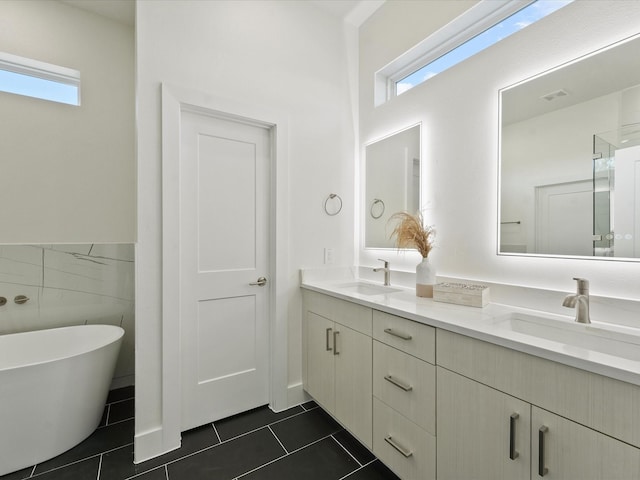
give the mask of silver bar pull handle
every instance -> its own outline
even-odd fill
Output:
[[[387,375],[383,378],[392,384],[407,392],[411,391],[413,388],[412,386],[396,378],[395,378],[391,375]]]
[[[333,355],[339,355],[338,349],[337,346],[338,346],[337,341],[337,336],[338,336],[340,332],[338,331],[334,331],[333,334]]]
[[[268,280],[264,277],[259,277],[256,282],[252,282],[248,284],[251,286],[262,286],[266,285],[267,281]]]
[[[393,440],[392,436],[388,436],[383,439],[388,443],[405,457],[407,458],[412,456],[413,452],[409,450],[400,444],[394,439]]]
[[[329,343],[330,332],[332,331],[332,328],[327,328],[326,331],[326,351],[331,351],[332,349],[332,348]]]
[[[510,431],[509,454],[509,459],[514,460],[519,457],[519,452],[517,452],[515,448],[516,426],[516,421],[519,417],[519,413],[513,413],[510,417]]]
[[[398,332],[394,330],[391,328],[387,328],[383,330],[385,331],[384,332],[390,335],[400,338],[404,340],[411,340],[412,336],[408,334],[402,332]]]
[[[544,425],[540,427],[538,434],[538,440],[539,444],[538,446],[539,450],[538,459],[538,475],[541,477],[545,476],[546,473],[548,473],[548,468],[545,467],[544,448],[544,443],[545,434],[549,429]]]

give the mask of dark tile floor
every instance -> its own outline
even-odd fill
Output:
[[[277,414],[263,407],[182,433],[182,448],[138,465],[133,464],[134,409],[133,386],[110,392],[101,426],[81,444],[53,459],[26,469],[0,477],[0,480],[20,480],[30,478],[45,480],[290,480],[397,480],[396,476],[377,460],[372,454],[312,401]]]

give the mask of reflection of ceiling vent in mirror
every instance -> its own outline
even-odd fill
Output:
[[[551,101],[557,98],[567,96],[569,95],[567,91],[563,89],[559,89],[559,90],[554,91],[544,95],[539,98],[544,100]]]

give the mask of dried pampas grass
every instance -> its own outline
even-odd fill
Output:
[[[433,238],[435,235],[435,231],[432,226],[424,226],[423,218],[421,212],[414,215],[404,212],[399,212],[394,214],[390,217],[389,221],[398,220],[399,222],[394,229],[390,237],[396,237],[396,246],[398,249],[405,248],[414,248],[418,250],[423,258],[427,258],[433,247]]]

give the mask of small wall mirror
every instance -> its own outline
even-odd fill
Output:
[[[420,149],[421,128],[419,124],[367,145],[365,151],[365,197],[363,214],[365,231],[364,244],[366,248],[394,248],[394,243],[390,236],[394,226],[388,224],[390,216],[399,211],[417,212],[420,204]]]
[[[573,256],[612,259],[627,259],[640,258],[640,61],[640,35],[628,39],[501,91],[500,182],[498,250],[500,254]]]

